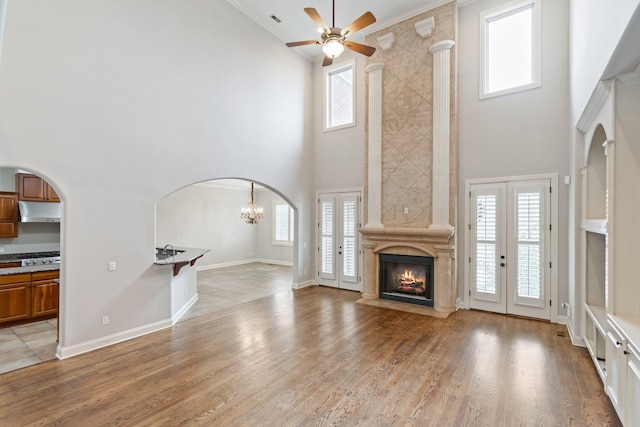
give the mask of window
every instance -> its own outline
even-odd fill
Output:
[[[273,215],[274,219],[273,228],[273,245],[292,245],[294,238],[294,215],[293,210],[285,201],[274,201],[273,206]]]
[[[354,76],[355,62],[353,60],[345,64],[341,64],[334,67],[327,67],[324,72],[325,76],[325,131],[334,130],[356,125],[355,124],[355,80]]]
[[[486,98],[529,89],[541,86],[541,35],[540,0],[518,0],[484,12],[480,16],[480,45],[482,50],[480,56],[480,98]]]

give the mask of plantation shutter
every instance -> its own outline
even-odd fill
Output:
[[[499,245],[499,226],[498,222],[499,194],[498,190],[493,189],[475,190],[473,199],[474,207],[474,232],[472,272],[475,276],[475,282],[474,297],[481,300],[496,301],[500,300],[498,256],[497,252]]]
[[[519,187],[515,189],[516,209],[516,284],[516,302],[520,304],[532,305],[540,307],[544,306],[544,290],[543,283],[544,273],[543,246],[544,242],[542,201],[544,188],[541,184],[540,186]]]
[[[357,235],[358,231],[357,222],[357,196],[346,196],[342,198],[343,210],[343,239],[342,250],[343,278],[348,281],[357,282]]]
[[[319,213],[320,257],[320,277],[333,280],[335,276],[334,238],[335,230],[335,197],[325,197],[320,199]]]
[[[290,212],[291,208],[285,203],[276,203],[274,211],[274,240],[277,242],[287,242],[291,240],[289,236],[292,230],[292,227],[290,227]]]

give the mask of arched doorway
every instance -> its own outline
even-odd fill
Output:
[[[59,336],[59,316],[61,312],[59,301],[62,204],[57,187],[46,177],[36,171],[10,167],[0,167],[0,196],[2,200],[2,233],[0,237],[0,296],[0,338],[3,344],[0,353],[0,374],[56,358]]]
[[[190,185],[171,193],[156,203],[156,247],[161,248],[165,246],[206,248],[210,250],[197,263],[197,298],[182,317],[184,319],[201,315],[279,293],[291,291],[293,281],[295,210],[281,195],[264,185],[255,184],[254,199],[257,206],[261,209],[262,217],[251,224],[241,217],[241,209],[246,207],[251,200],[251,181],[242,179],[218,179]]]

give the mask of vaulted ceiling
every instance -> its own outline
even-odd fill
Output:
[[[319,37],[316,26],[302,9],[308,7],[315,8],[327,24],[331,26],[332,18],[332,0],[227,0],[233,5],[284,42],[311,40]],[[361,41],[363,36],[453,0],[368,0],[364,1],[342,0],[334,0],[335,4],[335,26],[343,28],[367,11],[372,12],[376,18],[377,22],[349,38],[354,41]],[[313,60],[322,58],[322,52],[319,46],[313,45],[292,48],[308,59]],[[473,0],[458,0],[459,4],[466,4]],[[277,17],[281,22],[277,22],[272,16]]]

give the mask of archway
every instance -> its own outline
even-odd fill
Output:
[[[0,311],[0,333],[3,337],[0,367],[0,373],[6,372],[57,358],[59,337],[63,334],[60,320],[64,311],[64,304],[60,304],[60,290],[63,286],[61,247],[63,224],[62,193],[52,180],[44,174],[31,169],[3,166],[0,169],[0,189],[3,199],[3,233],[0,237],[0,264],[1,270],[3,307]],[[14,221],[15,227],[10,224]]]
[[[251,198],[251,180],[228,178],[200,182],[181,188],[158,201],[156,205],[156,248],[163,248],[167,245],[185,248],[204,248],[209,250],[197,263],[197,293],[193,299],[179,303],[185,305],[183,318],[189,318],[285,291],[290,291],[294,282],[295,238],[295,208],[278,192],[266,185],[255,183],[255,202],[262,210],[262,218],[250,224],[240,217],[241,209],[247,206]]]

